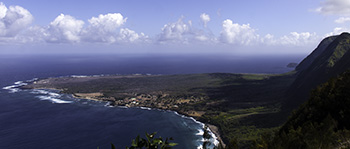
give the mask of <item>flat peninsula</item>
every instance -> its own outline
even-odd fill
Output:
[[[282,95],[295,78],[293,73],[279,75],[269,74],[242,74],[220,73],[212,73],[210,74],[193,74],[171,75],[120,75],[98,76],[75,76],[41,79],[20,88],[25,89],[54,89],[66,94],[72,94],[74,97],[93,100],[107,101],[114,106],[139,107],[144,107],[176,111],[181,114],[193,117],[198,120],[207,124],[223,143],[228,143],[230,138],[239,137],[248,143],[257,137],[256,130],[268,130],[272,127],[281,123],[279,121],[274,124],[264,122],[270,120],[260,120],[263,118],[280,111],[281,99]]]

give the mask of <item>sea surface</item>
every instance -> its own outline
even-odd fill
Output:
[[[130,74],[179,74],[224,72],[229,73],[284,73],[294,69],[285,67],[289,62],[300,62],[305,55],[253,56],[210,55],[116,55],[91,54],[82,55],[0,55],[0,149],[22,148],[29,149],[47,148],[54,149],[74,148],[95,149],[109,149],[111,142],[119,148],[125,148],[138,135],[144,136],[145,132],[158,132],[157,136],[175,138],[174,142],[180,144],[174,148],[183,149],[189,149],[196,148],[201,144],[202,124],[189,117],[185,117],[171,111],[163,111],[155,109],[110,107],[107,103],[74,98],[70,95],[60,94],[56,91],[50,90],[19,90],[13,87],[24,85],[33,81],[37,78],[89,75]]]

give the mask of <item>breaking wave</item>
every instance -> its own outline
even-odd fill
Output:
[[[177,113],[179,112],[173,111],[171,112],[173,112],[177,115],[183,118],[189,119],[200,125],[201,127],[197,129],[197,131],[196,135],[199,136],[203,136],[204,132],[205,124],[199,121],[198,121],[192,117],[190,117]],[[219,144],[219,142],[216,135],[208,128],[207,129],[211,137],[209,141],[210,141],[211,145],[210,147],[213,147]],[[202,138],[199,140],[197,140],[197,149],[201,149],[203,148],[202,145],[204,141],[204,139]]]
[[[60,104],[65,103],[71,103],[74,101],[67,101],[59,98],[63,96],[62,95],[51,91],[50,90],[38,89],[34,89],[29,93],[35,94],[39,94],[38,96],[34,96],[40,99],[41,100],[48,100],[52,102],[52,103],[56,103]]]

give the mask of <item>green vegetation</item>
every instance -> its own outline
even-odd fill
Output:
[[[309,67],[304,67],[297,72],[297,76],[295,80],[291,86],[288,91],[287,97],[288,97],[287,101],[284,108],[291,110],[290,111],[296,108],[308,99],[311,89],[316,88],[316,86],[325,82],[330,78],[335,77],[350,68],[350,33],[343,33],[338,36],[328,37],[335,39],[327,45],[323,45],[322,47],[327,47],[321,52],[318,48],[314,51],[319,50],[317,57],[312,58],[309,56],[299,65],[307,65],[302,63],[308,60]],[[311,55],[315,53],[313,52]]]
[[[255,140],[258,139],[261,134],[268,132],[274,129],[275,128],[257,128],[255,123],[250,120],[247,121],[247,117],[254,115],[264,115],[268,113],[278,112],[278,108],[274,109],[272,109],[264,107],[255,107],[257,108],[238,109],[225,112],[207,113],[209,114],[204,115],[205,118],[208,118],[211,123],[221,128],[223,136],[227,138],[224,139],[230,139],[230,141],[233,137],[240,146],[244,146],[248,145]]]
[[[330,58],[329,58],[327,62],[328,62],[327,68],[328,67],[333,67],[336,63],[336,62],[340,60],[350,48],[350,39],[346,38],[348,39],[341,40],[337,46],[336,47]]]
[[[302,71],[306,69],[314,62],[316,58],[320,56],[326,49],[338,36],[331,36],[322,40],[316,49],[309,55],[296,67],[296,71]]]
[[[126,149],[140,149],[144,148],[149,149],[171,149],[172,147],[177,145],[177,143],[169,142],[170,141],[174,139],[172,138],[165,138],[165,140],[164,141],[162,137],[156,138],[155,139],[156,132],[150,134],[146,133],[146,140],[145,138],[141,138],[139,135],[134,139],[133,139],[130,147],[126,147]],[[112,148],[112,149],[116,149],[115,148],[114,144],[111,144]]]
[[[148,76],[144,75],[132,76],[112,76],[77,78],[52,78],[40,80],[23,88],[51,88],[60,89],[63,93],[74,94],[81,97],[107,101],[114,105],[133,107],[140,106],[177,111],[182,114],[194,117],[203,122],[217,126],[222,139],[227,144],[226,148],[320,148],[349,147],[350,133],[350,91],[350,77],[349,72],[329,81],[320,87],[315,87],[336,76],[350,68],[350,33],[342,33],[341,35],[329,37],[323,40],[315,50],[297,66],[295,71],[279,75],[259,74],[233,74],[225,73]],[[299,108],[287,121],[287,116],[309,98],[311,99]],[[311,89],[315,89],[310,96]]]
[[[349,148],[350,146],[350,93],[350,73],[349,71],[336,78],[331,79],[327,82],[313,90],[310,99],[291,115],[289,119],[275,135],[263,138],[257,146],[265,148]]]
[[[259,137],[259,135],[282,123],[285,119],[271,119],[269,114],[274,114],[279,112],[283,94],[294,79],[294,74],[292,73],[281,75],[255,74],[237,74],[216,73],[212,74],[197,74],[181,75],[159,76],[117,76],[77,78],[52,78],[41,80],[25,87],[30,88],[54,88],[62,90],[63,93],[75,94],[88,93],[96,93],[95,99],[108,101],[117,105],[140,106],[178,111],[179,113],[194,117],[203,122],[217,126],[224,142],[230,142],[231,138],[237,137],[236,141],[236,145],[245,146]]]

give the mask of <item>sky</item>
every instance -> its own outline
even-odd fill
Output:
[[[306,54],[311,52],[323,38],[350,30],[350,0],[247,0],[243,1],[235,0],[149,0],[145,1],[137,0],[51,0],[0,0],[0,53],[140,53],[206,53],[251,54]]]

